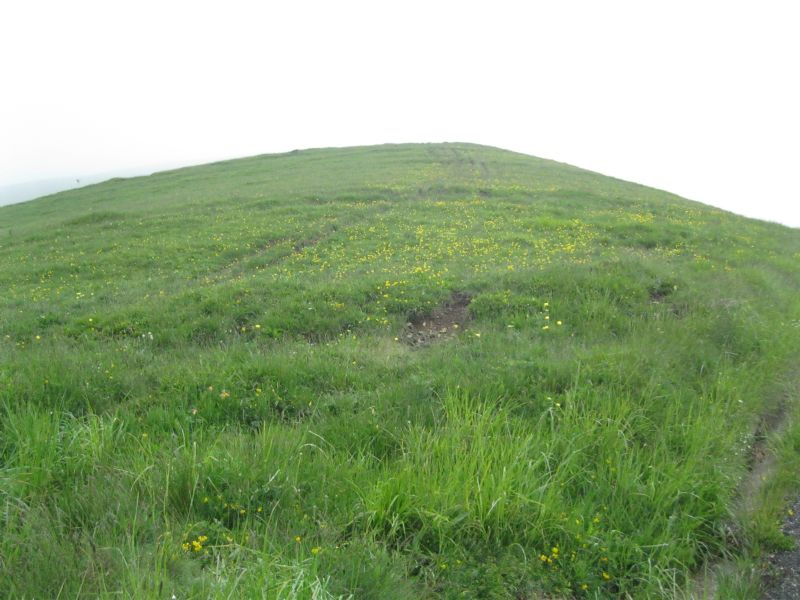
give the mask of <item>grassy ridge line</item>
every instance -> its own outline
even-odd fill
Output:
[[[244,597],[533,597],[541,593],[597,597],[666,595],[707,557],[726,550],[726,524],[755,424],[771,381],[797,349],[798,232],[729,215],[662,193],[536,158],[459,144],[320,151],[247,159],[102,185],[0,210],[0,284],[8,291],[0,303],[1,496],[0,587],[15,597]],[[428,313],[455,291],[470,293],[472,322],[453,340],[416,351],[396,341],[409,316]]]

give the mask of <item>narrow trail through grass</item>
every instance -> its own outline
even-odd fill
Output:
[[[782,530],[785,535],[791,539],[794,545],[794,549],[775,552],[769,555],[764,577],[764,592],[762,596],[763,600],[789,600],[800,597],[800,498],[788,509],[788,515],[783,525]]]
[[[787,499],[800,492],[794,473],[796,459],[793,451],[787,455],[785,445],[792,434],[792,427],[796,428],[800,380],[794,371],[789,370],[786,383],[766,406],[755,429],[749,454],[748,471],[740,483],[732,513],[730,536],[735,548],[744,549],[745,553],[734,553],[725,558],[706,565],[690,587],[692,597],[709,599],[729,597],[776,600],[793,598],[800,582],[791,568],[781,567],[782,563],[790,565],[799,560],[797,545],[799,532],[792,528],[794,511]],[[794,545],[793,551],[785,549]],[[774,548],[785,548],[776,552]],[[778,565],[776,570],[770,564]],[[781,442],[784,446],[781,454]]]

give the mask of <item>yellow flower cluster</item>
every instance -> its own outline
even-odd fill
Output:
[[[203,550],[203,544],[208,541],[208,537],[204,535],[200,535],[195,539],[185,542],[182,545],[183,550],[187,552],[199,552]]]
[[[552,564],[559,559],[559,548],[555,545],[551,550],[550,554],[542,553],[539,558],[542,563],[548,564]]]

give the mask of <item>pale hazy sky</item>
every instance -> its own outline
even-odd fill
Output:
[[[274,2],[137,0],[69,1],[5,0],[0,6],[0,186],[38,179],[73,177],[155,165],[188,164],[298,148],[398,142],[463,141],[493,145],[564,162],[660,188],[744,214],[800,226],[800,116],[800,39],[795,2],[611,1],[361,2]]]

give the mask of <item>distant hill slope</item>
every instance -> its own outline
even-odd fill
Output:
[[[0,577],[10,597],[118,597],[419,598],[670,597],[686,590],[698,569],[722,554],[749,556],[781,539],[775,524],[787,482],[752,514],[737,511],[740,482],[764,448],[766,432],[796,415],[796,395],[781,391],[800,350],[800,231],[738,216],[666,193],[558,163],[489,147],[457,143],[307,150],[227,161],[99,184],[0,209]],[[758,589],[754,581],[735,580],[724,589]]]
[[[414,144],[388,145],[371,147],[318,149],[298,151],[283,154],[265,155],[161,172],[151,176],[131,178],[134,185],[150,191],[162,189],[163,185],[179,185],[198,191],[197,184],[208,194],[203,182],[211,181],[223,191],[231,191],[243,187],[252,188],[261,193],[280,194],[289,191],[294,195],[319,189],[327,192],[352,187],[359,189],[373,185],[386,186],[390,184],[417,187],[443,182],[446,178],[452,178],[451,184],[472,185],[528,185],[540,192],[545,191],[544,185],[577,191],[589,188],[597,193],[600,180],[605,181],[600,187],[608,194],[619,193],[620,189],[630,189],[634,184],[619,181],[564,164],[494,148],[469,144]],[[83,194],[66,194],[71,203],[80,205]],[[311,175],[324,176],[313,184],[297,179]],[[420,172],[423,164],[435,165],[439,172]],[[45,201],[60,201],[65,195],[57,193],[56,197]],[[104,188],[104,192],[116,192],[118,188]],[[637,186],[640,194],[648,188]],[[122,203],[131,200],[117,197]],[[648,195],[656,192],[647,189]]]
[[[79,180],[72,178],[60,178],[22,183],[5,186],[0,187],[0,206],[11,204],[38,198],[53,193],[78,187],[81,185]]]

